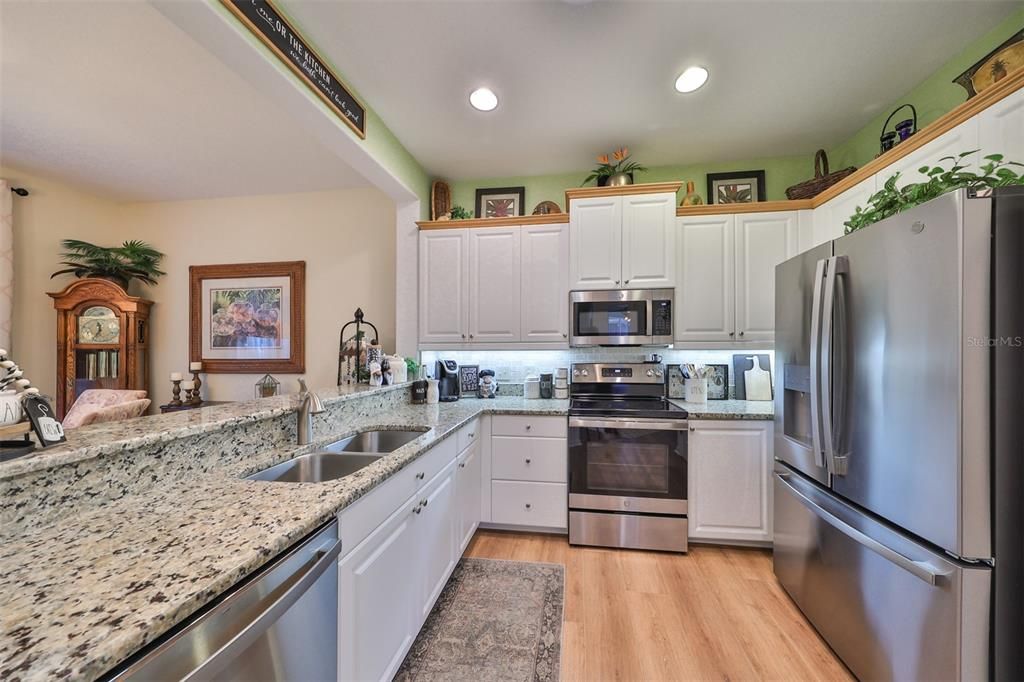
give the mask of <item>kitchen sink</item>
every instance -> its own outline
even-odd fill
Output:
[[[422,435],[425,431],[393,430],[368,430],[340,440],[325,447],[321,452],[340,453],[389,453],[401,447]]]
[[[382,458],[380,454],[356,454],[328,452],[315,452],[297,457],[246,477],[250,480],[285,482],[320,482],[339,479],[354,473]]]

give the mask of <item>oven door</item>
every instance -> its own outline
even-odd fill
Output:
[[[688,424],[686,420],[654,420],[615,418],[569,417],[569,509],[586,509],[681,515],[687,512],[687,434]]]
[[[652,316],[652,303],[648,292],[641,290],[627,291],[571,291],[571,346],[619,345],[636,345],[651,344],[650,327]]]

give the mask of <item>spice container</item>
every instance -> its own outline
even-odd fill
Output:
[[[545,399],[551,399],[553,394],[553,375],[550,373],[542,373],[540,376],[539,389],[540,387],[540,398]]]
[[[526,399],[538,399],[541,397],[540,392],[540,378],[536,376],[527,376],[524,382],[524,395]]]

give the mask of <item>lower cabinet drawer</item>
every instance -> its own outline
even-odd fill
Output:
[[[492,420],[492,435],[499,436],[522,436],[560,438],[567,438],[567,418],[562,416],[512,415],[493,415]]]
[[[563,483],[567,482],[567,441],[563,439],[496,436],[491,439],[492,447],[492,478],[508,480]]]
[[[492,523],[553,528],[567,528],[567,486],[562,483],[550,483],[495,480],[491,482],[492,501]]]

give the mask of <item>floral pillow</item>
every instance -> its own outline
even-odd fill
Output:
[[[82,393],[65,416],[62,423],[65,428],[74,428],[84,425],[83,418],[88,414],[101,408],[146,398],[147,393],[143,390],[88,389]]]
[[[141,399],[98,408],[86,408],[80,422],[76,427],[68,427],[65,420],[65,428],[73,428],[86,426],[92,424],[111,422],[140,417],[145,413],[151,403],[150,399]]]

